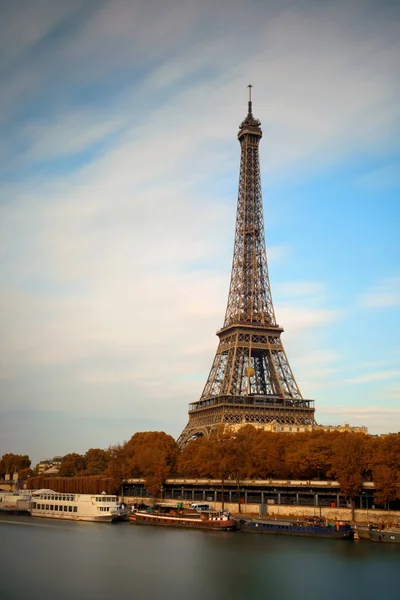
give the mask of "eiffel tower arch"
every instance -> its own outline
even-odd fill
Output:
[[[238,136],[241,152],[235,236],[231,278],[226,312],[223,327],[217,332],[219,343],[209,375],[200,400],[189,405],[189,421],[178,439],[178,444],[182,447],[192,438],[216,432],[221,426],[238,426],[248,424],[259,426],[274,423],[279,425],[306,426],[315,425],[314,412],[314,401],[303,398],[288,361],[281,339],[283,328],[277,325],[272,299],[268,271],[264,228],[259,153],[259,145],[262,135],[261,122],[252,115],[251,85],[249,87],[248,115],[240,125]]]

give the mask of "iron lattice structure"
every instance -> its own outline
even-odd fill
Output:
[[[202,435],[209,435],[224,425],[250,424],[259,425],[275,422],[284,425],[315,425],[313,401],[304,399],[296,382],[281,341],[282,328],[277,324],[272,299],[268,273],[264,226],[259,155],[259,144],[262,134],[260,121],[254,118],[252,112],[251,86],[249,86],[248,114],[240,126],[238,136],[241,148],[241,157],[234,251],[228,301],[223,328],[217,332],[220,342],[205,386],[199,401],[191,404],[189,408],[189,422],[178,439],[179,446],[185,445],[189,439]]]

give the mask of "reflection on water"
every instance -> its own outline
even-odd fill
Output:
[[[226,532],[197,531],[135,526],[128,523],[108,524],[74,523],[24,517],[0,517],[0,600],[93,600],[143,600],[149,599],[230,600],[288,600],[300,598],[324,600],[340,600],[397,598],[399,593],[400,545],[288,537]]]

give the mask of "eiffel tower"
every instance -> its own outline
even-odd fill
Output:
[[[189,405],[189,420],[177,442],[182,447],[191,439],[202,435],[208,436],[223,426],[237,426],[252,424],[259,427],[271,423],[296,426],[315,425],[314,414],[314,402],[303,398],[290,367],[281,339],[283,328],[277,325],[271,294],[267,263],[263,216],[259,155],[259,143],[262,136],[261,122],[252,115],[251,85],[249,89],[248,114],[240,126],[238,136],[241,148],[241,156],[235,238],[231,278],[226,312],[223,327],[217,332],[219,344],[201,399]]]

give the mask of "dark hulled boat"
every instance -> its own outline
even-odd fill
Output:
[[[360,539],[366,539],[371,540],[376,542],[393,543],[400,543],[400,527],[385,527],[382,525],[368,525],[364,526],[357,526],[357,532]]]
[[[353,531],[350,525],[344,522],[337,522],[333,524],[318,520],[293,521],[264,519],[251,519],[249,520],[240,520],[240,527],[241,531],[255,533],[288,535],[301,536],[349,540],[353,539]]]

